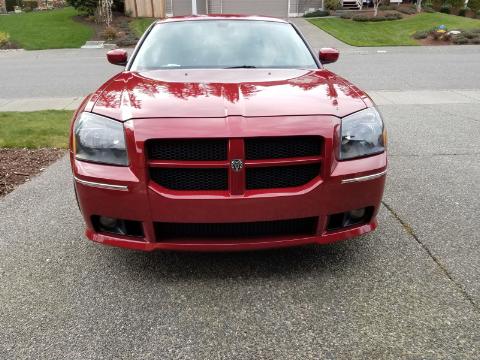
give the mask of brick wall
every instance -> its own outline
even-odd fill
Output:
[[[2,13],[6,12],[6,7],[5,0],[0,0],[0,13]]]

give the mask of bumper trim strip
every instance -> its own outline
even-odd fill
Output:
[[[355,178],[345,179],[344,179],[340,182],[343,184],[358,182],[361,182],[371,180],[384,176],[387,172],[387,170],[382,171],[382,172],[370,175]]]
[[[128,191],[128,187],[123,185],[118,185],[102,183],[95,182],[83,180],[78,178],[74,176],[75,181],[83,185],[100,188],[112,190],[123,191]]]

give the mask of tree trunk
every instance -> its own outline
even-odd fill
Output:
[[[416,7],[417,14],[418,12],[419,14],[422,10],[422,0],[417,0]]]
[[[374,4],[374,16],[375,18],[378,14],[378,4]]]

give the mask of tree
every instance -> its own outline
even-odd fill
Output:
[[[112,10],[113,0],[99,0],[98,10],[98,14],[101,19],[101,21],[105,23],[106,27],[109,27],[111,24],[113,16],[112,14]]]
[[[447,0],[447,3],[450,4],[453,9],[458,10],[464,7],[465,7],[465,0]]]
[[[417,0],[416,7],[417,14],[418,12],[419,14],[422,10],[422,0]]]
[[[374,12],[374,16],[375,18],[378,14],[378,9],[381,4],[383,0],[373,0]]]
[[[468,3],[468,7],[476,13],[480,10],[480,0],[469,0]]]

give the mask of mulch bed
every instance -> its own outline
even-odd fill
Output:
[[[17,44],[10,42],[9,43],[1,45],[0,48],[0,50],[7,50],[18,49],[20,48]]]
[[[454,43],[450,40],[446,41],[442,40],[435,40],[431,38],[428,38],[424,39],[417,40],[421,45],[426,46],[436,46],[451,45]]]
[[[0,197],[5,195],[15,189],[15,187],[28,181],[34,176],[41,172],[50,164],[57,160],[66,153],[66,149],[41,148],[43,149],[8,149],[0,148]]]
[[[116,44],[120,47],[134,47],[139,39],[134,32],[130,29],[129,24],[131,18],[127,17],[120,13],[115,12],[113,17],[113,21],[111,26],[118,31],[118,37],[113,40],[106,40],[103,34],[106,25],[102,24],[96,23],[92,17],[77,16],[73,17],[74,20],[81,23],[91,27],[94,31],[94,36],[89,40],[96,41],[106,41],[106,43],[112,43]]]

